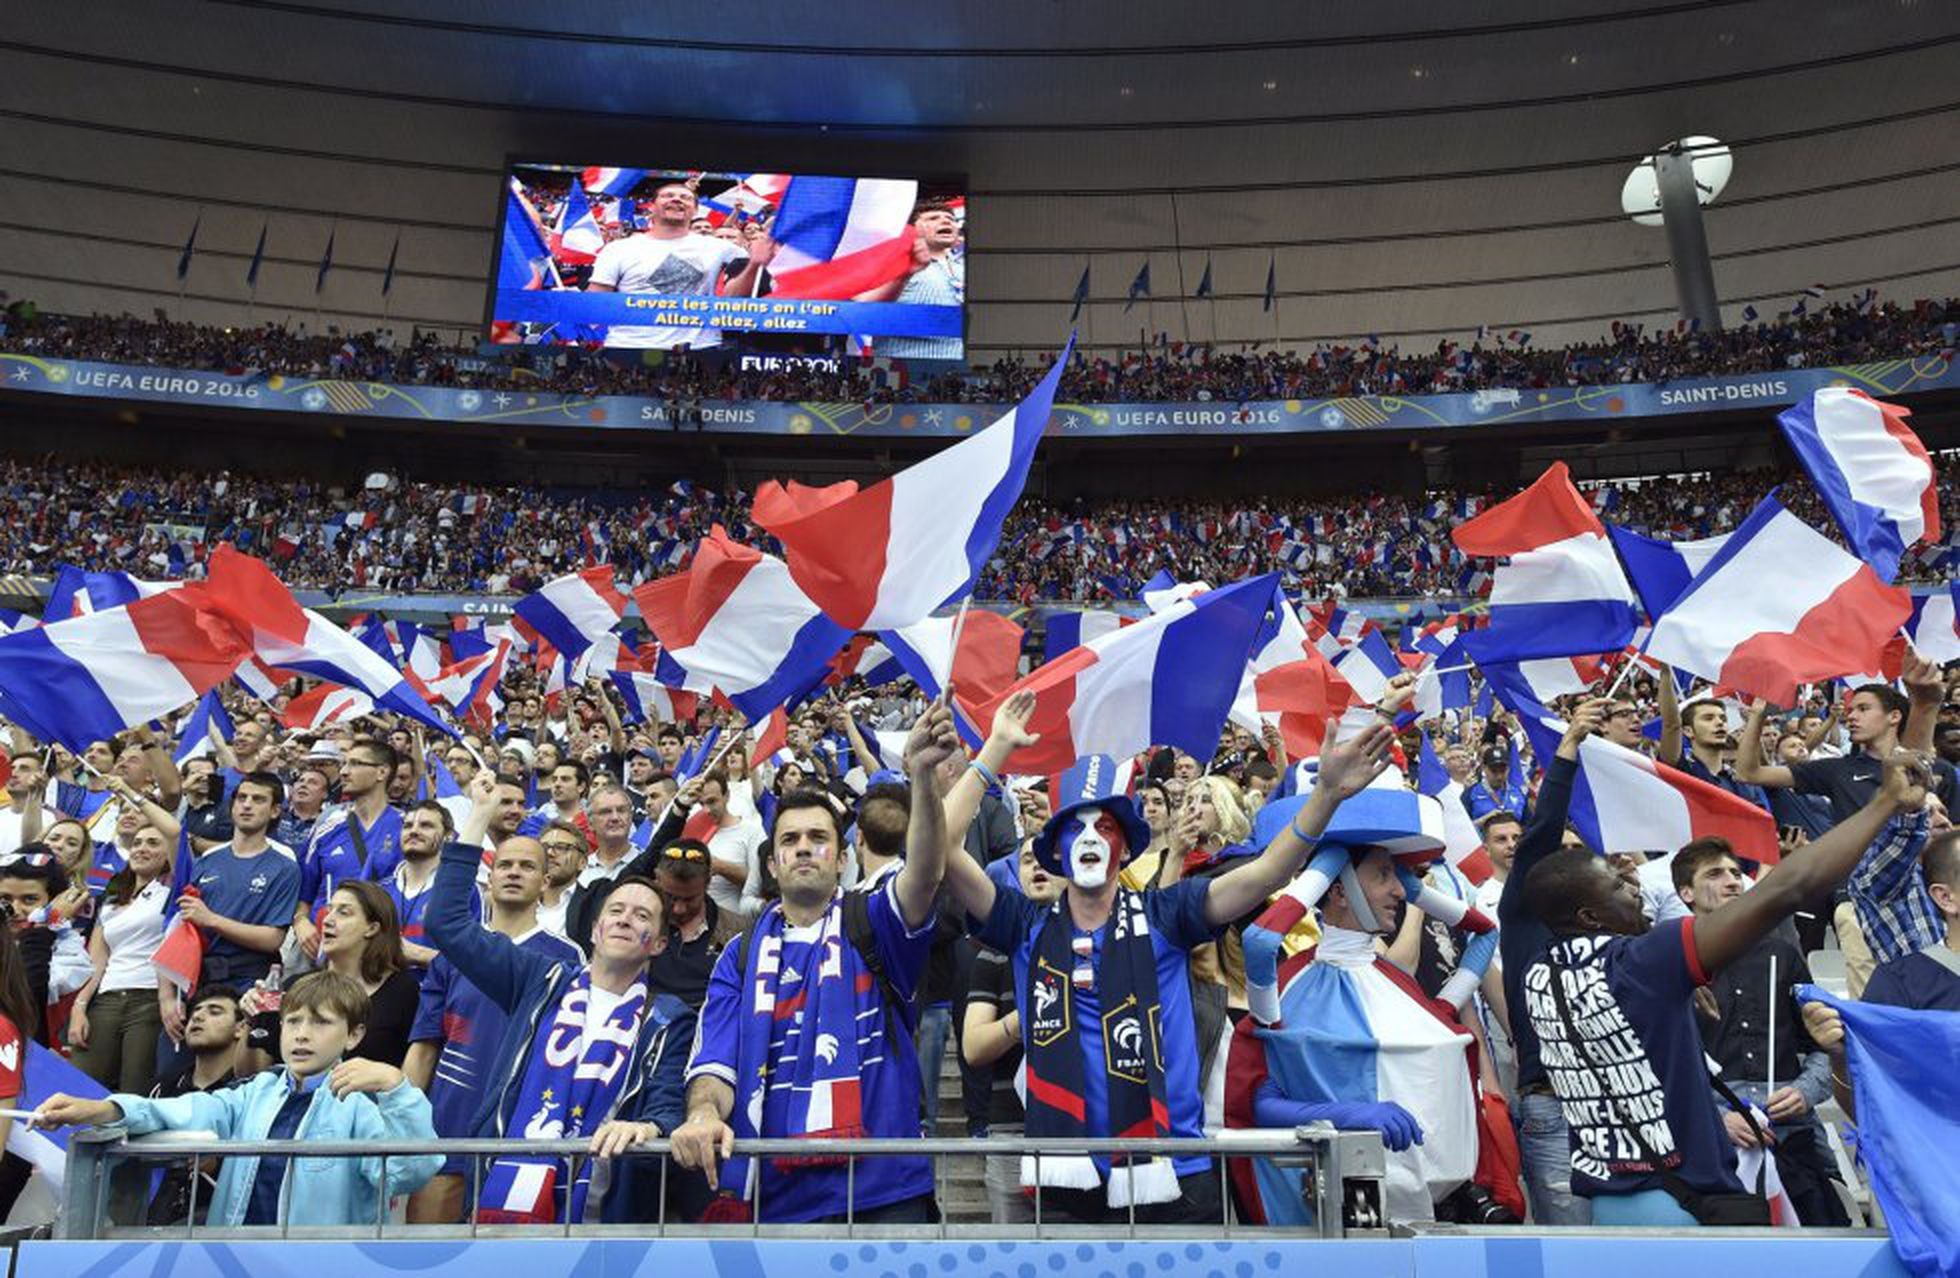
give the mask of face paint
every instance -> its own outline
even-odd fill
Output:
[[[1086,891],[1094,891],[1101,888],[1126,851],[1126,839],[1121,825],[1114,816],[1102,809],[1085,809],[1069,818],[1059,833],[1058,846],[1062,856],[1062,874],[1074,885]]]

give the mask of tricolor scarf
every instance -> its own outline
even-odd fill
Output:
[[[747,1015],[737,1054],[738,1097],[730,1121],[737,1138],[860,1138],[867,1134],[863,1113],[863,1059],[886,1055],[884,1014],[877,982],[843,931],[841,896],[824,916],[810,954],[813,970],[805,971],[791,992],[782,995],[785,920],[780,902],[771,903],[754,926],[743,957]],[[755,1177],[747,1159],[737,1157],[719,1177],[723,1185],[741,1187],[742,1197],[753,1201]],[[846,1163],[842,1156],[775,1157],[770,1164],[777,1173]],[[770,1058],[770,1045],[778,1022],[788,1021],[780,1057]]]
[[[1153,944],[1141,893],[1119,888],[1099,966],[1089,976],[1097,990],[1102,1024],[1086,1028],[1101,1031],[1106,1075],[1107,1133],[1088,1129],[1082,1027],[1075,996],[1077,969],[1087,970],[1088,957],[1076,955],[1073,923],[1064,897],[1055,903],[1034,942],[1023,1009],[1026,1070],[1026,1132],[1030,1137],[1077,1138],[1106,1135],[1124,1139],[1164,1138],[1170,1134],[1162,1051],[1162,1017]],[[1022,1184],[1084,1189],[1105,1185],[1110,1207],[1173,1201],[1181,1192],[1171,1158],[1044,1156],[1022,1158]]]
[[[648,1000],[644,973],[639,977],[603,1024],[588,1025],[591,985],[589,968],[576,975],[528,1052],[513,1118],[522,1125],[513,1135],[524,1139],[551,1140],[588,1135],[609,1119],[623,1089]],[[566,1174],[565,1160],[552,1157],[510,1156],[494,1160],[485,1178],[478,1216],[481,1223],[550,1223],[566,1219],[560,1188]],[[584,1159],[570,1191],[569,1220],[583,1221],[594,1160]]]

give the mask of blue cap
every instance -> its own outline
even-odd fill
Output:
[[[1108,810],[1123,828],[1128,846],[1124,860],[1139,853],[1151,841],[1150,831],[1130,797],[1118,788],[1119,770],[1114,760],[1107,755],[1090,755],[1077,760],[1050,790],[1052,815],[1034,840],[1033,850],[1039,863],[1052,874],[1062,874],[1061,863],[1054,847],[1061,827],[1071,815],[1086,808],[1096,807]]]

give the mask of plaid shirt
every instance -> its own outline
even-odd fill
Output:
[[[1859,922],[1875,961],[1880,965],[1945,941],[1947,927],[1919,869],[1919,857],[1928,837],[1929,819],[1924,811],[1894,816],[1888,821],[1852,873],[1847,887]]]

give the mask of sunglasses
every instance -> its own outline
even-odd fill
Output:
[[[697,848],[668,847],[662,850],[661,855],[662,859],[697,862],[705,862],[709,859],[707,853]]]
[[[48,853],[11,853],[0,857],[0,866],[23,865],[29,867],[36,868],[54,864],[57,857]]]

